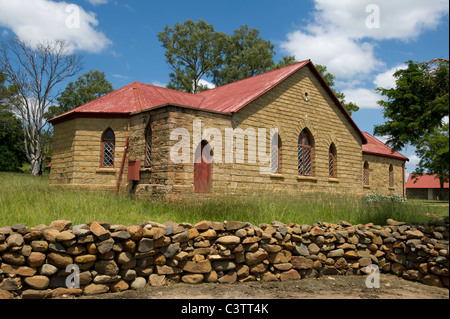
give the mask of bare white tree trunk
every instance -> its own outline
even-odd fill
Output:
[[[44,117],[45,110],[58,94],[54,92],[57,84],[74,75],[81,70],[80,56],[70,52],[68,44],[61,40],[39,43],[35,49],[30,45],[15,38],[1,44],[0,52],[0,72],[7,74],[7,81],[14,85],[18,92],[12,104],[16,109],[21,118],[24,136],[24,145],[26,156],[32,167],[32,175],[36,176],[42,174],[42,164],[48,150],[49,144],[45,150],[42,137],[47,122]]]

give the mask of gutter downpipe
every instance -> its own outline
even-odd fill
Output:
[[[120,182],[122,175],[124,167],[125,160],[127,152],[129,145],[129,137],[127,137],[126,142],[126,146],[125,144],[124,151],[121,166],[119,173],[119,174],[116,185],[115,196],[117,196],[119,188]]]
[[[402,167],[402,182],[403,198],[407,199],[406,198],[405,187],[405,171],[406,167],[405,166],[405,162],[403,162]]]

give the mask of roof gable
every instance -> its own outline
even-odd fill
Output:
[[[197,95],[204,97],[200,107],[206,109],[224,112],[232,113],[236,112],[276,86],[294,73],[302,68],[311,61],[308,60],[285,67],[231,83],[209,90],[201,92]]]

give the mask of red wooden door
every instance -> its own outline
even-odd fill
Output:
[[[202,141],[201,145],[199,145],[200,150],[197,150],[196,155],[196,160],[194,164],[194,185],[195,193],[207,193],[210,191],[211,183],[211,163],[210,148],[208,142]]]

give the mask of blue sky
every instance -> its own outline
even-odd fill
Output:
[[[92,69],[103,71],[116,90],[134,81],[163,86],[169,82],[169,69],[165,61],[164,51],[156,36],[166,25],[171,26],[189,19],[196,21],[200,18],[213,25],[216,30],[230,34],[244,24],[259,29],[263,38],[272,42],[275,46],[277,62],[283,55],[295,55],[298,61],[310,59],[316,64],[326,65],[329,71],[336,76],[336,88],[346,94],[347,100],[358,104],[362,109],[352,117],[361,129],[372,134],[374,125],[383,123],[382,109],[375,103],[382,98],[374,90],[377,86],[388,87],[394,85],[392,74],[408,60],[425,61],[435,58],[449,58],[449,5],[447,0],[312,0],[304,1],[282,0],[275,1],[259,0],[231,0],[200,2],[175,0],[169,1],[69,0],[65,1],[47,0],[0,0],[0,41],[15,36],[32,44],[45,39],[65,38],[83,58],[83,70],[80,75]],[[407,166],[407,173],[411,173],[417,161],[413,148],[409,147],[400,152],[412,160]]]

